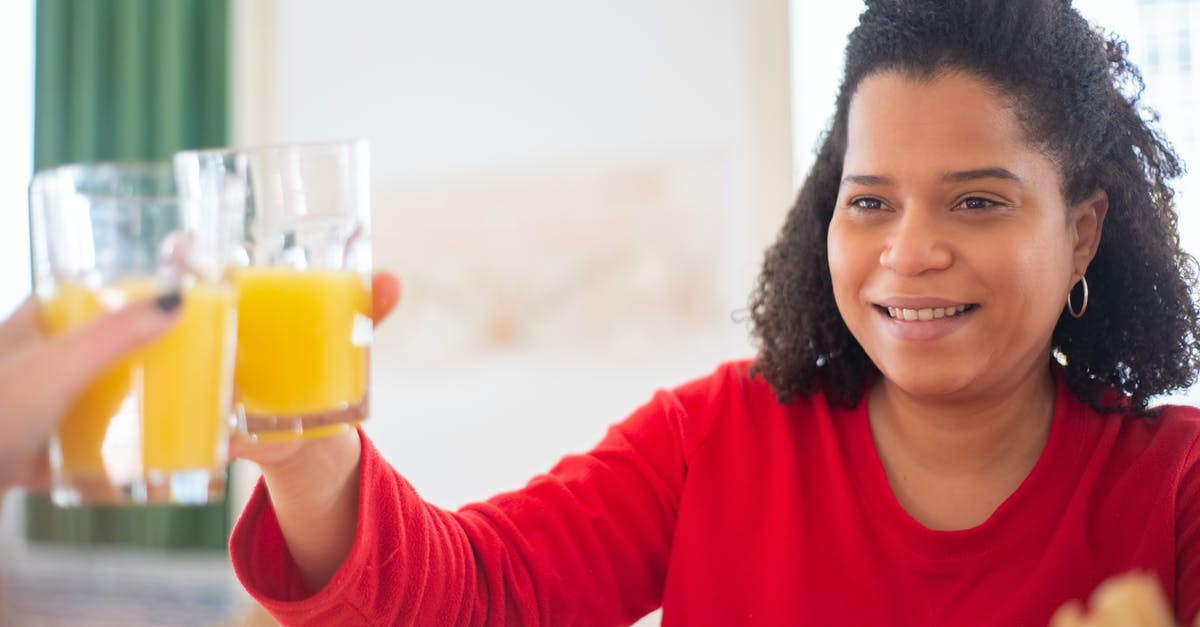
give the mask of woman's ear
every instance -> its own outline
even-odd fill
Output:
[[[1074,268],[1081,272],[1088,266],[1094,257],[1098,248],[1108,207],[1108,197],[1104,188],[1097,188],[1094,192],[1071,208],[1069,217],[1072,234]]]

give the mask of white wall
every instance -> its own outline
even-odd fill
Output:
[[[537,168],[563,160],[586,164],[681,150],[725,148],[733,141],[738,105],[737,3],[725,0],[639,2],[626,0],[563,3],[554,1],[406,3],[360,0],[337,3],[302,1],[275,4],[265,17],[273,22],[273,94],[253,94],[265,115],[237,128],[242,140],[361,135],[372,138],[378,159],[376,173],[382,179],[397,184]]]
[[[856,24],[864,5],[860,0],[843,0],[839,2],[815,2],[811,0],[791,0],[790,26],[792,63],[791,68],[791,101],[794,130],[793,176],[797,186],[803,182],[813,161],[818,142],[832,120],[842,75],[846,37]]]
[[[410,288],[395,322],[379,332],[372,432],[395,461],[435,500],[451,505],[521,481],[568,449],[586,446],[656,388],[704,373],[722,359],[750,354],[744,327],[729,323],[729,313],[743,305],[762,249],[791,198],[785,2],[656,1],[398,3],[364,0],[334,3],[311,1],[235,3],[235,140],[242,145],[363,135],[372,141],[376,266],[400,271]],[[621,334],[600,321],[535,312],[555,308],[551,278],[531,275],[536,264],[566,266],[590,253],[603,266],[605,251],[635,240],[652,248],[656,241],[696,267],[708,268],[704,303],[689,311],[701,318],[686,336],[661,338],[670,348],[617,352],[588,343],[588,331]],[[514,341],[490,341],[486,331],[496,321],[454,308],[498,284],[505,300],[517,300],[512,317],[544,317]],[[591,253],[550,248],[544,256],[503,247],[503,222],[517,221],[517,231],[553,230],[580,238],[563,220],[599,231],[577,244]],[[632,265],[624,287],[606,287],[620,300],[640,281],[662,292],[672,287],[669,258]],[[677,312],[647,296],[645,316],[625,319],[641,339],[655,339]],[[467,260],[470,251],[428,245],[430,234],[468,239],[494,256]],[[563,302],[578,302],[579,283],[565,273]],[[493,272],[491,285],[461,276]],[[530,290],[521,282],[544,281],[546,290]],[[461,453],[465,446],[480,448],[483,456]],[[448,345],[454,348],[452,360],[436,349]],[[694,189],[710,190],[712,198],[688,194]],[[495,301],[479,300],[481,309],[498,307]],[[417,259],[404,251],[425,246]],[[539,455],[510,455],[532,447]]]
[[[0,150],[0,221],[0,320],[4,319],[28,292],[30,287],[26,186],[32,170],[33,22],[32,2],[19,1],[0,4],[0,83],[4,86],[5,96],[0,102]]]

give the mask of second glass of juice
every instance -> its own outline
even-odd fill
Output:
[[[233,231],[241,216],[200,215],[181,203],[169,164],[71,164],[38,172],[30,186],[30,218],[35,290],[39,298],[44,331],[52,336],[68,332],[110,310],[176,290],[183,294],[179,320],[165,335],[130,354],[96,378],[73,401],[50,441],[53,501],[59,505],[146,503],[203,504],[223,499],[234,342],[235,292],[225,277],[226,260],[238,242]]]
[[[372,336],[370,218],[367,144],[361,140],[227,150],[182,152],[175,156],[176,173],[185,196],[197,199],[209,211],[242,211],[244,216],[244,258],[230,272],[238,297],[237,343],[234,393],[242,430],[260,440],[285,440],[321,437],[348,429],[368,417],[369,351]]]

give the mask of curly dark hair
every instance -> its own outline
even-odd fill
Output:
[[[751,329],[759,350],[752,370],[767,379],[780,402],[821,389],[833,404],[855,406],[874,365],[842,320],[834,300],[827,250],[827,231],[836,205],[846,146],[848,109],[852,97],[864,78],[883,71],[896,71],[924,80],[948,71],[968,72],[1009,96],[1027,137],[1056,163],[1061,173],[1062,194],[1070,206],[1102,187],[1108,194],[1109,208],[1099,249],[1088,271],[1091,296],[1086,315],[1077,320],[1063,312],[1052,335],[1052,350],[1065,367],[1067,384],[1073,393],[1100,411],[1132,410],[1143,413],[1151,396],[1191,385],[1200,364],[1200,312],[1192,295],[1197,275],[1197,261],[1180,247],[1171,181],[1182,174],[1181,162],[1156,127],[1156,117],[1139,106],[1143,84],[1137,68],[1127,59],[1127,44],[1094,30],[1067,0],[869,0],[846,47],[844,75],[832,123],[822,139],[812,167],[775,243],[768,250],[750,302]]]

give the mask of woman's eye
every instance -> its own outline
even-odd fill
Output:
[[[977,197],[969,197],[960,202],[960,206],[965,209],[976,210],[987,209],[997,205],[997,202],[985,198]]]
[[[868,198],[857,198],[850,201],[851,206],[859,209],[874,210],[882,209],[883,205],[879,199],[866,197]]]

